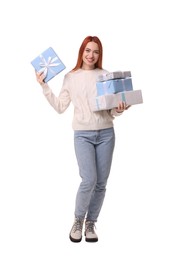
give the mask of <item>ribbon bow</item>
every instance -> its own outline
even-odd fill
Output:
[[[39,65],[41,66],[39,67],[43,67],[39,70],[39,72],[43,72],[45,76],[47,75],[48,71],[48,69],[51,73],[56,74],[56,71],[53,70],[53,68],[60,65],[62,63],[58,62],[60,63],[53,63],[58,60],[58,57],[53,57],[55,58],[49,57],[48,58],[47,62],[46,59],[41,55],[40,54],[41,61]]]

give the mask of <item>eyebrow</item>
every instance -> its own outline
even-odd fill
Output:
[[[87,47],[87,48],[84,49],[86,50],[90,50],[91,52],[91,49]],[[95,50],[92,51],[100,52],[99,51],[99,49]]]

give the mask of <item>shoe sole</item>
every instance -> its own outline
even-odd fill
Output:
[[[98,242],[98,239],[96,238],[91,239],[85,238],[85,241],[88,242]]]

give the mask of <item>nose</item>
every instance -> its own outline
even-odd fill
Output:
[[[93,57],[94,54],[92,53],[94,52],[90,52],[89,55],[89,57]]]

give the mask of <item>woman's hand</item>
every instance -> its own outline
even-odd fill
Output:
[[[37,80],[40,85],[43,85],[45,83],[44,80],[46,76],[45,76],[43,72],[39,72],[35,71],[36,77]]]
[[[127,110],[130,106],[129,104],[127,107],[126,102],[119,102],[118,107],[115,108],[115,109],[117,113],[121,113],[125,111],[123,110]]]

